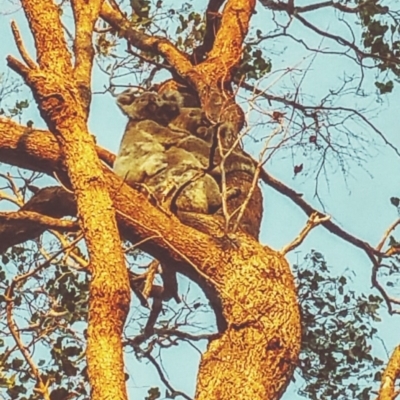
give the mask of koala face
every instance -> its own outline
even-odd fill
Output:
[[[153,92],[145,92],[141,94],[130,88],[121,93],[117,98],[117,104],[126,115],[132,120],[138,121],[151,120],[156,122],[162,125],[166,125],[179,114],[180,107],[179,106],[179,100],[176,98],[161,96]]]

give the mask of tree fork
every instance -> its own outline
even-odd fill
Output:
[[[218,339],[211,342],[200,366],[198,398],[206,398],[208,393],[213,398],[227,399],[239,398],[237,388],[222,384],[223,380],[233,383],[232,379],[241,384],[243,377],[243,369],[246,364],[258,383],[243,386],[241,394],[255,398],[263,391],[263,398],[274,398],[290,379],[300,347],[300,319],[293,277],[286,261],[276,252],[261,245],[249,236],[238,232],[231,245],[225,246],[221,240],[223,233],[218,223],[210,216],[196,217],[196,230],[179,222],[176,217],[170,217],[149,203],[145,197],[125,184],[107,167],[103,165],[103,173],[120,220],[123,235],[133,242],[142,242],[141,248],[158,259],[176,264],[183,273],[195,280],[199,275],[218,295],[227,328]],[[33,130],[27,138],[24,128],[13,122],[0,119],[0,160],[22,167],[39,165],[41,171],[51,174],[54,169],[59,170],[60,155],[58,141],[41,131]],[[232,374],[227,370],[228,350],[236,354]],[[249,364],[247,358],[255,348],[257,356]],[[217,391],[226,388],[224,394]]]

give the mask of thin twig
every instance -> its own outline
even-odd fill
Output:
[[[330,219],[330,215],[322,215],[316,212],[309,217],[306,225],[295,239],[289,244],[284,247],[280,252],[283,255],[285,255],[300,245],[311,230],[320,224]]]

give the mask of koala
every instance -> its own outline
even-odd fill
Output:
[[[148,92],[138,95],[128,89],[120,94],[117,99],[117,104],[129,118],[114,165],[114,172],[120,176],[130,185],[142,182],[147,178],[153,176],[168,166],[165,150],[186,136],[186,132],[172,131],[165,126],[179,114],[179,98],[170,93],[166,93],[163,98],[155,93]]]
[[[145,187],[151,190],[151,195],[166,208],[176,211],[184,211],[211,214],[221,207],[222,200],[219,187],[215,179],[210,175],[206,173],[204,168],[200,161],[191,153],[181,148],[173,146],[165,152],[167,167],[155,175],[143,181]]]
[[[205,142],[191,135],[187,129],[171,129],[165,126],[180,115],[179,95],[174,92],[167,92],[160,96],[155,93],[147,92],[137,96],[130,89],[118,95],[117,103],[121,109],[129,118],[114,166],[115,173],[123,178],[127,184],[134,186],[138,184],[145,188],[162,204],[168,203],[177,210],[203,213],[207,214],[212,213],[221,206],[221,196],[218,184],[214,178],[205,171],[209,160],[202,159],[184,148],[179,147],[179,142],[193,138],[206,146],[205,151],[209,151]],[[199,120],[198,124],[202,123],[200,114],[196,111],[194,116]],[[196,129],[196,125],[192,123],[190,129]]]
[[[181,94],[177,91],[174,90],[170,90],[165,92],[160,95],[163,103],[160,110],[160,119],[162,125],[167,125],[174,119],[179,116],[183,107],[183,98]]]

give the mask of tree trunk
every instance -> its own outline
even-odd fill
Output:
[[[51,0],[23,0],[22,4],[35,41],[37,61],[31,59],[24,48],[17,28],[13,24],[13,32],[24,64],[9,56],[8,65],[21,76],[32,90],[42,116],[60,144],[63,164],[66,168],[75,198],[80,222],[90,257],[90,271],[92,275],[90,286],[87,356],[89,374],[92,390],[91,399],[126,399],[126,393],[121,334],[130,303],[130,289],[128,276],[120,246],[120,241],[112,202],[102,172],[101,164],[97,156],[93,139],[89,134],[86,126],[91,92],[90,85],[93,56],[92,33],[102,2],[98,0],[92,1],[89,8],[87,3],[81,0],[72,1],[76,29],[74,42],[75,64],[71,65],[71,57],[66,43],[58,6]]]

